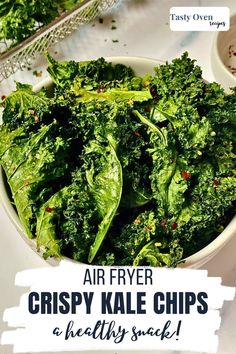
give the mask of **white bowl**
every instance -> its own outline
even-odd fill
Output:
[[[217,32],[213,42],[211,58],[212,70],[216,80],[218,82],[222,85],[226,92],[230,92],[230,88],[236,86],[236,14],[231,17],[230,22],[230,29],[227,31]],[[235,75],[231,72],[234,71]]]
[[[223,247],[232,237],[236,236],[236,216],[234,218],[219,236],[209,244],[205,247],[191,256],[184,259],[182,263],[179,264],[179,267],[184,268],[198,268],[203,265],[216,255]],[[4,179],[4,175],[0,169],[0,194],[3,205],[9,216],[11,220],[21,235],[34,251],[37,252],[36,247],[36,242],[33,240],[31,240],[27,237],[16,212],[9,197],[9,194],[6,188],[6,183]],[[107,60],[115,64],[120,63],[124,64],[133,68],[136,74],[140,75],[144,75],[147,73],[153,73],[153,68],[163,63],[162,61],[145,58],[135,57],[108,57]],[[39,91],[42,87],[49,88],[52,86],[52,81],[49,77],[33,87],[35,92]],[[47,261],[53,265],[58,264],[58,259],[52,258]]]

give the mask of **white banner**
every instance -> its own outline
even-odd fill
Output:
[[[230,12],[228,7],[172,7],[170,10],[170,29],[173,31],[228,31],[230,26]]]
[[[18,327],[16,329],[2,333],[1,344],[14,344],[14,353],[94,350],[168,350],[189,350],[203,352],[216,353],[218,344],[218,338],[215,332],[220,328],[220,319],[219,310],[223,304],[224,300],[233,300],[235,293],[235,288],[222,286],[220,278],[208,277],[206,270],[176,269],[166,269],[143,267],[95,267],[62,261],[59,266],[26,271],[16,274],[16,286],[30,286],[30,291],[22,296],[18,307],[5,310],[4,319],[10,327]]]

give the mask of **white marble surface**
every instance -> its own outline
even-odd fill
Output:
[[[214,80],[211,70],[210,61],[211,46],[214,32],[200,32],[194,33],[186,32],[171,32],[169,28],[169,8],[173,6],[229,6],[232,13],[236,11],[236,0],[229,0],[145,0],[123,0],[120,5],[105,16],[103,25],[95,21],[95,27],[90,24],[86,25],[67,39],[49,51],[57,58],[82,60],[102,56],[143,56],[165,60],[170,60],[187,50],[192,58],[196,59],[203,69],[204,77],[209,81]],[[24,269],[46,266],[45,262],[38,257],[21,238],[9,220],[0,204],[0,234],[0,318],[5,308],[15,306],[19,300],[19,296],[22,291],[14,286],[14,279],[16,272]],[[204,267],[209,270],[209,275],[221,276],[225,285],[236,285],[236,259],[235,255],[236,245],[236,236],[217,256]],[[219,346],[217,354],[236,354],[236,301],[224,303],[222,314],[222,324],[219,333]],[[26,70],[17,73],[7,81],[0,84],[0,96],[8,94],[14,87],[14,80],[34,84],[46,77],[46,61],[41,57],[34,64],[31,71]],[[0,347],[0,354],[12,354],[12,347]],[[44,73],[41,78],[34,77],[32,73],[35,69]],[[111,30],[111,19],[116,19],[117,30]],[[0,331],[7,328],[5,323],[0,322]],[[118,44],[111,41],[118,39]]]

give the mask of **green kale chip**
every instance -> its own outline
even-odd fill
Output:
[[[32,91],[32,87],[29,85],[17,83],[16,86],[17,90],[13,92],[7,97],[4,100],[2,104],[4,108],[2,119],[4,124],[8,126],[9,129],[13,130],[19,127],[24,127],[25,130],[33,130],[37,129],[41,126],[46,115],[49,115],[51,102],[49,98],[47,98],[46,93],[43,91],[36,93]]]

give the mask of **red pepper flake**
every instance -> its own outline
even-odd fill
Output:
[[[191,179],[191,175],[187,170],[186,172],[185,170],[181,172],[181,175],[183,179],[187,180]]]
[[[157,90],[156,86],[152,86],[150,89],[150,92],[153,98],[153,99],[157,99],[158,97]]]
[[[2,95],[1,98],[3,100],[7,97],[4,95]]]
[[[56,209],[53,208],[47,207],[46,206],[45,211],[50,213],[54,211]]]
[[[163,226],[165,226],[167,224],[167,220],[165,219],[164,219],[159,223]]]
[[[137,131],[135,131],[134,134],[136,137],[141,137],[141,134]]]
[[[173,222],[172,227],[172,228],[174,231],[177,227],[177,222]]]
[[[146,112],[150,112],[151,111],[151,107],[147,106],[144,108],[145,113]]]
[[[219,180],[215,179],[214,178],[213,185],[216,189],[219,185],[220,184]]]
[[[232,56],[232,53],[234,56],[234,48],[233,50],[234,46],[235,45],[230,45],[228,51],[229,58],[233,57]]]
[[[103,84],[98,88],[97,93],[99,93],[103,91],[106,85],[104,84]]]

